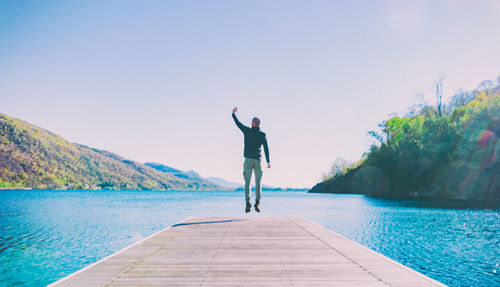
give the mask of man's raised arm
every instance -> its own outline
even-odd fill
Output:
[[[237,112],[237,108],[235,107],[233,110],[232,117],[235,122],[235,123],[242,132],[244,132],[249,129],[249,128],[242,124],[237,118],[235,114]]]

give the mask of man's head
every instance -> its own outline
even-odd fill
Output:
[[[252,127],[259,127],[260,125],[260,119],[256,117],[255,116],[252,120]]]

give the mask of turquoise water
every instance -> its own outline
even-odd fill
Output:
[[[245,215],[242,192],[138,191],[0,191],[0,285],[44,286],[141,239],[163,228],[190,216],[301,216],[316,222],[448,285],[457,286],[500,286],[500,210],[458,209],[452,204],[372,199],[361,195],[310,194],[303,192],[263,192],[262,213]]]

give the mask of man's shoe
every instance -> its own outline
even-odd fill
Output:
[[[256,201],[255,206],[254,204],[255,211],[260,212],[260,205],[259,207],[260,203],[259,201]]]
[[[248,202],[246,202],[246,207],[245,212],[247,213],[251,211],[251,204]]]

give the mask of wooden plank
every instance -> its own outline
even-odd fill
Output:
[[[444,285],[338,234],[302,218],[292,217],[210,218],[187,218],[180,223],[156,233],[143,240],[62,279],[48,286],[157,286],[173,285],[180,286],[232,286],[239,285],[262,286],[444,286]]]

